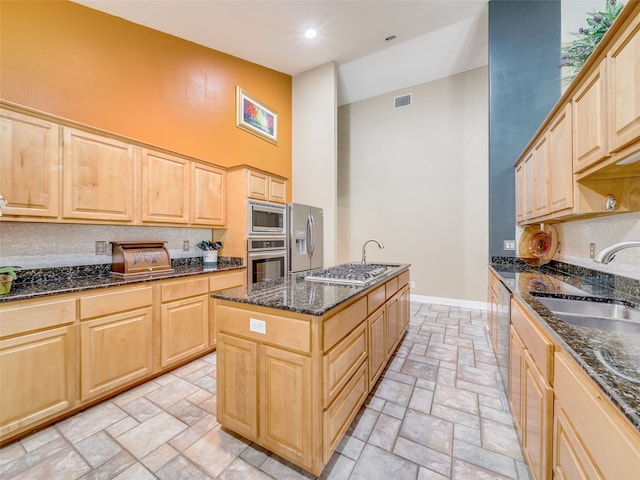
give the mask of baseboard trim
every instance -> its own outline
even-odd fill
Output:
[[[453,306],[467,308],[487,310],[489,305],[485,302],[470,301],[466,300],[440,297],[435,297],[411,294],[409,299],[414,302],[438,304],[439,305]]]

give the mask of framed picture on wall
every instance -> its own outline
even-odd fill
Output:
[[[274,144],[277,144],[277,136],[278,130],[277,113],[266,105],[258,101],[240,87],[236,85],[236,98],[237,102],[236,111],[236,126]]]

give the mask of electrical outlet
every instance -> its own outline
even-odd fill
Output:
[[[250,318],[250,326],[249,331],[261,334],[266,334],[266,322],[262,320],[258,320],[256,319]]]
[[[96,241],[95,244],[95,254],[98,255],[106,255],[107,246],[107,242],[103,241]]]
[[[595,243],[590,243],[589,246],[589,255],[591,259],[593,259],[595,255]]]
[[[504,250],[515,250],[515,240],[504,240]]]
[[[183,251],[189,251],[190,247],[190,243],[189,240],[183,240]]]
[[[410,283],[410,287],[411,289],[415,289],[416,287],[416,283],[412,281]]]

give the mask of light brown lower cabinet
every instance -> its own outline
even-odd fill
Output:
[[[75,299],[66,297],[36,301],[22,301],[0,306],[0,438],[5,438],[28,430],[63,413],[77,404],[77,345],[76,306]]]
[[[531,317],[516,299],[512,299],[511,308],[510,378],[509,397],[517,428],[534,480],[551,479],[551,450],[553,410],[552,367],[554,344],[536,325],[536,320]]]
[[[563,352],[556,352],[554,365],[555,391],[553,471],[555,477],[563,480],[586,479],[628,479],[637,478],[640,471],[640,434],[622,415],[569,356]]]
[[[220,424],[316,475],[321,473],[393,352],[388,347],[397,346],[407,327],[409,319],[408,270],[379,287],[350,301],[348,305],[329,311],[323,317],[271,309],[220,299],[215,300],[217,342],[217,418]]]
[[[214,328],[215,322],[209,311],[210,299],[208,292],[244,284],[247,272],[239,270],[198,275],[185,278],[144,282],[130,286],[103,288],[86,292],[4,303],[0,304],[0,442],[5,443],[98,401],[213,350],[209,328]]]
[[[160,364],[162,368],[166,367],[203,352],[208,349],[209,339],[209,279],[203,276],[184,280],[166,281],[161,284],[161,312],[160,329],[161,333],[160,356]]]
[[[153,309],[153,292],[151,286],[145,287],[129,287],[104,290],[100,293],[83,296],[79,299],[80,313],[80,364],[81,378],[80,398],[83,402],[96,398],[150,375],[153,371]]]

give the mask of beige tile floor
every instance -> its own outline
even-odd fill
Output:
[[[357,480],[529,479],[487,334],[486,311],[412,302],[410,328],[383,376],[354,421],[320,478]],[[261,479],[301,479],[314,477],[278,457],[222,429],[215,419],[216,357],[213,353],[1,449],[0,454],[0,479],[96,479],[141,480],[158,478],[168,480],[191,479],[246,480]]]

